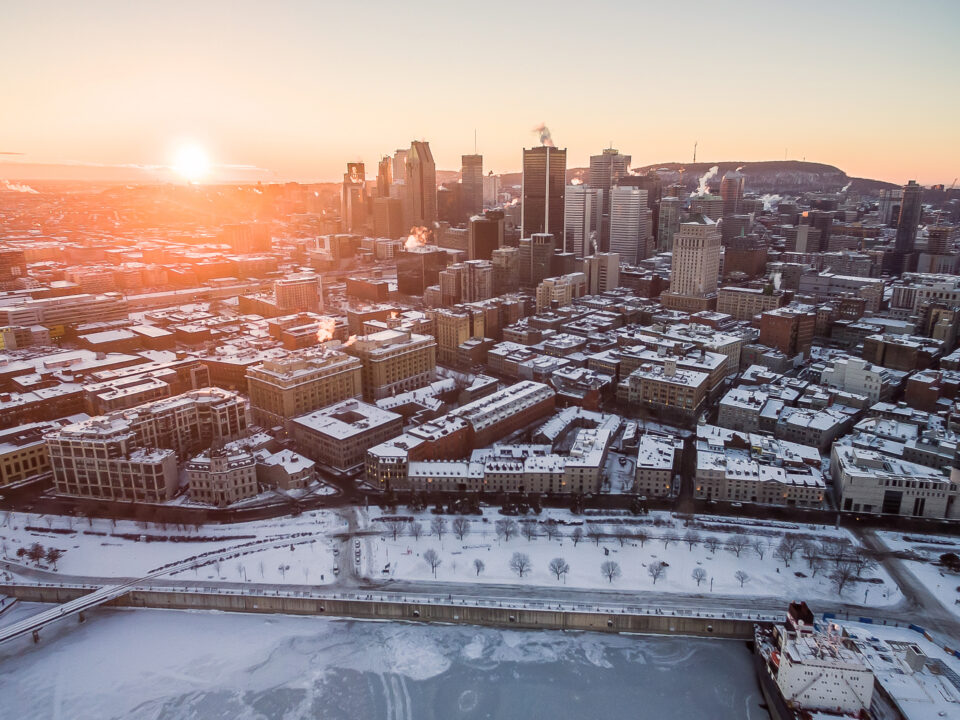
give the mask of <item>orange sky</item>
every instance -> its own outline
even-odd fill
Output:
[[[950,182],[960,173],[960,144],[956,139],[960,86],[956,81],[960,3],[948,1],[904,2],[704,3],[584,2],[529,6],[495,0],[468,7],[448,2],[333,4],[318,2],[63,2],[17,3],[4,9],[0,30],[0,151],[24,153],[0,158],[0,162],[66,162],[96,165],[168,165],[181,142],[199,143],[211,157],[219,172],[249,179],[337,180],[347,161],[364,160],[371,169],[379,156],[421,138],[429,140],[441,169],[458,169],[460,153],[472,152],[475,128],[487,171],[518,170],[521,147],[536,144],[532,126],[545,121],[576,167],[610,143],[633,156],[634,165],[689,159],[698,140],[698,161],[805,159],[837,165],[849,174],[893,181]]]

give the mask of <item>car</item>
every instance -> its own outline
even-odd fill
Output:
[[[340,552],[338,547],[334,547],[333,550],[333,555],[336,556],[334,557],[339,556]]]
[[[333,573],[336,575],[339,575],[340,569],[338,565],[334,565],[333,569]]]
[[[354,547],[359,550],[361,545],[360,541],[359,539],[355,539]]]

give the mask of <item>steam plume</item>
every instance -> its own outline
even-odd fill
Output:
[[[336,322],[334,318],[326,316],[320,318],[317,323],[318,327],[317,335],[317,339],[320,343],[325,342],[333,338],[336,326]]]
[[[782,198],[779,194],[765,194],[760,198],[763,203],[763,209],[766,211],[772,211],[778,206]]]
[[[533,132],[538,133],[541,145],[549,147],[555,147],[550,131],[545,124],[541,123],[534,128],[533,127]]]
[[[719,171],[719,166],[712,166],[704,175],[699,178],[697,190],[691,193],[690,197],[708,195],[708,184],[709,180],[716,176]]]
[[[582,180],[578,178],[573,178],[571,181],[571,185],[577,186],[582,184]]]
[[[403,247],[408,250],[426,245],[429,231],[425,226],[416,226],[411,229],[408,237]]]
[[[39,194],[39,192],[33,188],[25,184],[13,183],[7,180],[3,180],[3,183],[6,190],[13,192],[17,192],[31,194]]]

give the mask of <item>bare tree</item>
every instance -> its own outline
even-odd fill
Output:
[[[461,541],[463,541],[464,537],[470,533],[470,523],[468,519],[464,517],[456,517],[452,522],[452,530],[455,536]]]
[[[597,547],[600,542],[603,537],[603,533],[601,527],[598,525],[592,524],[588,524],[586,534],[589,539],[594,541]]]
[[[571,531],[570,536],[571,540],[576,548],[578,543],[582,540],[584,536],[584,532],[581,526],[577,526]]]
[[[744,533],[738,532],[729,537],[726,544],[727,548],[739,558],[742,552],[749,544],[749,538]]]
[[[557,557],[550,561],[549,566],[550,572],[556,575],[558,581],[569,572],[570,568],[569,564],[562,558]]]
[[[65,551],[52,547],[51,547],[46,550],[45,557],[46,561],[52,565],[54,570],[57,571],[57,561],[64,555]]]
[[[544,533],[551,541],[563,536],[562,531],[555,521],[549,521],[543,524]]]
[[[418,542],[423,533],[423,527],[421,523],[417,521],[410,521],[408,528],[408,533]]]
[[[246,582],[246,576],[245,569],[243,563],[238,561],[235,566],[235,568],[238,574],[238,577],[242,577]]]
[[[810,558],[808,562],[809,569],[811,570],[811,577],[816,577],[817,572],[822,571],[825,567],[826,564],[824,560],[818,556],[813,556],[815,557]]]
[[[829,576],[838,595],[842,595],[844,588],[856,578],[856,571],[854,565],[846,560],[838,564],[833,572]]]
[[[538,530],[535,522],[526,522],[521,524],[521,533],[528,541],[531,541],[539,536]]]
[[[265,565],[263,560],[260,560],[258,564],[258,568],[262,579],[264,578],[265,570]]]
[[[622,523],[618,523],[614,528],[613,535],[618,540],[621,547],[623,547],[626,541],[632,538],[633,534],[629,527]]]
[[[480,559],[478,558],[474,560],[473,564],[476,571],[476,575],[479,576],[480,573],[484,571],[485,567],[485,563]]]
[[[664,576],[668,566],[662,561],[656,561],[647,566],[648,575],[652,578],[654,586],[656,584],[657,580]]]
[[[691,551],[694,546],[701,542],[701,536],[696,530],[690,529],[685,533],[683,537],[683,541],[688,545],[688,550]]]
[[[784,567],[788,567],[793,554],[782,540],[776,547],[773,552],[773,557],[784,562]]]
[[[520,578],[523,578],[524,574],[530,570],[531,566],[531,562],[529,556],[524,553],[514,552],[510,561],[509,566],[513,571],[517,573]]]
[[[692,577],[697,583],[698,588],[702,582],[706,579],[707,573],[705,569],[701,567],[695,567],[692,572]]]
[[[749,574],[742,570],[738,570],[735,574],[736,579],[740,584],[741,589],[744,585],[750,578]]]
[[[509,541],[512,536],[516,535],[518,528],[516,521],[509,519],[502,519],[495,522],[495,529],[498,539],[502,537],[505,541]]]
[[[789,559],[792,560],[796,552],[800,550],[803,544],[803,540],[799,537],[788,533],[784,535],[780,543],[789,554]]]
[[[432,519],[430,524],[431,534],[435,534],[438,536],[438,540],[442,541],[442,537],[448,527],[446,521],[443,517],[437,516]]]
[[[639,542],[642,548],[647,540],[650,538],[646,530],[642,528],[639,528],[634,531],[633,535],[635,539]]]
[[[877,563],[871,555],[862,548],[858,548],[851,554],[850,563],[852,564],[858,578],[862,577],[865,572],[872,572],[877,568]]]
[[[213,565],[217,573],[218,577],[221,577],[221,568],[222,562],[218,557],[217,559],[213,561]]]
[[[607,578],[610,583],[615,579],[619,578],[621,574],[621,570],[619,564],[613,561],[606,561],[601,564],[601,572],[603,576]]]
[[[389,533],[394,541],[397,540],[403,529],[405,522],[404,520],[394,518],[386,521],[385,524]]]
[[[677,542],[678,538],[673,532],[667,532],[659,538],[661,542],[663,542],[665,551],[669,546],[671,544]]]
[[[286,572],[289,568],[289,566],[284,564],[285,563],[281,563],[278,567],[279,572],[280,572],[283,579],[285,579],[285,576]],[[218,568],[218,572],[219,574],[219,570]]]
[[[768,544],[766,540],[762,538],[758,537],[753,540],[751,544],[751,548],[755,551],[761,560],[763,560],[765,553],[768,548]]]
[[[848,557],[849,551],[848,545],[840,539],[834,538],[830,538],[820,542],[820,550],[822,557],[838,566]]]
[[[436,574],[437,568],[441,565],[442,561],[438,553],[434,549],[430,548],[423,552],[423,559],[429,565],[433,575],[436,579]]]
[[[720,541],[717,537],[713,536],[708,536],[704,541],[705,546],[711,554],[715,553],[720,546]]]
[[[812,561],[819,556],[820,549],[817,544],[811,541],[805,541],[800,548],[801,555],[806,562],[809,567]]]

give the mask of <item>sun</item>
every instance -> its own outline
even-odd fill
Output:
[[[210,172],[210,162],[207,154],[203,148],[196,144],[186,144],[179,147],[175,154],[172,169],[185,180],[192,183],[201,182]]]

